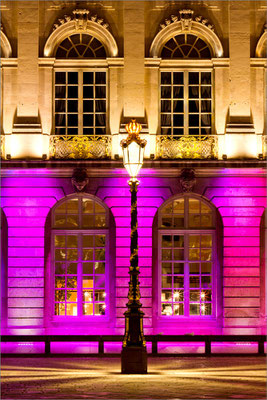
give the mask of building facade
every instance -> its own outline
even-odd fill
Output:
[[[2,133],[1,137],[2,293],[2,334],[121,334],[124,330],[124,315],[128,292],[130,247],[130,196],[127,173],[123,167],[120,141],[126,137],[125,124],[134,119],[142,125],[141,137],[147,140],[138,190],[138,218],[140,285],[145,334],[265,334],[266,324],[265,273],[266,143],[266,1],[10,1],[2,0],[1,5],[1,91]]]

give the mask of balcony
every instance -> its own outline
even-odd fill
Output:
[[[98,136],[88,135],[86,136],[54,135],[50,137],[50,147],[49,151],[50,155],[50,158],[57,159],[103,159],[111,157],[111,136]]]
[[[162,159],[218,159],[218,139],[216,135],[202,136],[168,136],[162,135],[157,137],[156,142],[156,157]]]

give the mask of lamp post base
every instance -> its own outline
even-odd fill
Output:
[[[147,351],[145,347],[135,346],[127,346],[129,347],[125,347],[122,349],[121,358],[121,373],[126,374],[146,374],[147,372]]]

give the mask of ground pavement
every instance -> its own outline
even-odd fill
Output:
[[[120,375],[120,358],[77,358],[2,358],[2,399],[66,399],[70,400],[83,399],[172,399],[266,399],[266,357],[250,356],[246,357],[180,357],[148,358],[148,375]]]

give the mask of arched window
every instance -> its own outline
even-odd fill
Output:
[[[195,59],[202,58],[207,58],[207,59],[211,58],[211,52],[208,44],[198,36],[189,33],[185,33],[173,37],[165,43],[162,49],[161,53],[161,57],[166,59],[169,58],[191,58]]]
[[[150,56],[160,58],[160,134],[170,136],[192,135],[197,137],[211,135],[214,130],[214,123],[213,110],[214,106],[213,91],[213,67],[212,58],[223,56],[222,46],[211,25],[207,23],[207,20],[200,17],[193,18],[194,10],[180,10],[179,15],[172,15],[165,25],[161,25],[161,30],[155,37],[150,48]]]
[[[56,53],[56,58],[106,58],[106,52],[103,44],[96,38],[88,34],[79,33],[69,36],[60,43],[57,48]]]
[[[65,69],[60,68],[55,70],[55,94],[54,98],[55,122],[55,135],[101,135],[106,134],[107,89],[107,70],[102,68],[92,68],[76,67],[77,68]],[[104,45],[96,38],[90,34],[82,33],[77,33],[69,36],[59,43],[55,54],[58,59],[91,59],[106,58],[106,51]]]
[[[51,278],[53,310],[54,318],[72,317],[104,316],[109,314],[110,301],[109,296],[109,214],[105,205],[92,196],[81,194],[75,194],[67,197],[60,201],[52,211],[52,218],[51,255],[52,269]]]
[[[185,194],[181,197],[177,197],[168,201],[161,206],[158,213],[158,275],[159,309],[158,314],[165,318],[169,316],[176,317],[198,317],[205,319],[216,316],[216,265],[217,259],[216,252],[215,213],[213,208],[207,201],[200,197]]]
[[[54,70],[54,134],[71,136],[78,135],[91,135],[95,136],[108,134],[107,115],[108,62],[106,58],[117,57],[118,49],[115,39],[107,28],[108,24],[96,16],[91,15],[90,11],[85,9],[75,9],[72,15],[67,15],[54,25],[54,30],[48,38],[44,47],[44,57],[55,57]]]

